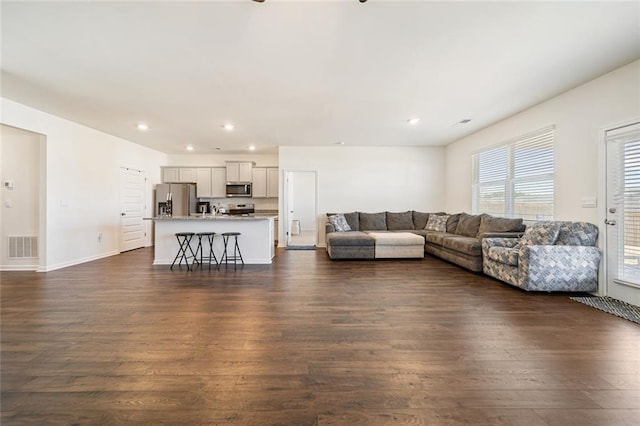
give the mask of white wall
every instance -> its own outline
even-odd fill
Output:
[[[630,64],[549,100],[449,145],[446,148],[446,212],[470,211],[472,202],[471,185],[471,155],[481,149],[550,125],[555,125],[555,159],[556,163],[555,180],[556,185],[555,200],[555,220],[575,220],[599,223],[605,200],[598,199],[598,208],[583,208],[580,201],[584,197],[598,197],[599,187],[604,180],[600,166],[599,154],[601,147],[600,137],[603,126],[640,117],[640,60]]]
[[[1,187],[2,195],[0,199],[0,270],[23,269],[32,270],[38,268],[39,258],[9,259],[8,246],[7,242],[9,236],[39,236],[39,190],[40,178],[39,167],[40,163],[41,135],[6,126],[0,125],[0,182],[9,180],[13,182],[13,189]]]
[[[310,171],[314,170],[318,172],[318,241],[320,246],[324,246],[324,225],[326,212],[348,212],[355,211],[374,212],[387,211],[400,212],[409,210],[436,211],[442,210],[444,206],[444,147],[357,147],[337,146],[335,147],[280,147],[279,152],[280,169],[286,171]],[[280,222],[284,223],[282,200],[281,196],[280,207]],[[284,227],[280,227],[280,241],[284,241],[283,235]]]
[[[0,123],[42,134],[46,137],[46,154],[45,177],[46,199],[45,204],[46,218],[41,229],[41,239],[46,245],[45,255],[40,258],[40,270],[50,270],[119,253],[119,167],[127,167],[147,171],[149,179],[147,186],[147,206],[151,208],[152,186],[160,181],[160,166],[167,163],[167,155],[159,152],[3,98]],[[147,223],[147,244],[151,243],[151,225]],[[97,238],[99,231],[104,235],[100,243]]]

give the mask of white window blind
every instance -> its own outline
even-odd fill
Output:
[[[508,217],[521,217],[527,220],[546,220],[553,219],[554,192],[554,127],[548,127],[516,139],[503,145],[477,153],[473,158],[473,213],[486,213]]]

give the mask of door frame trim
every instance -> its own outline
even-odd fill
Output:
[[[283,210],[284,214],[283,217],[284,221],[283,226],[279,226],[279,233],[283,234],[283,239],[284,243],[282,247],[286,248],[289,244],[290,235],[289,234],[290,230],[289,219],[290,215],[288,206],[289,202],[289,190],[288,179],[290,173],[314,173],[314,185],[315,189],[314,212],[316,220],[316,227],[315,244],[318,248],[319,240],[318,235],[319,231],[318,220],[319,190],[319,171],[312,169],[285,169],[283,172]]]

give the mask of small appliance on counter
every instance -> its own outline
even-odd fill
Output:
[[[198,201],[197,206],[197,212],[200,213],[204,213],[208,214],[211,213],[211,207],[210,202],[206,201]]]
[[[243,215],[247,216],[255,214],[255,209],[254,204],[229,204],[226,212],[230,215]]]

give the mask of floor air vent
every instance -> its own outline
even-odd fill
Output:
[[[8,256],[11,259],[38,258],[38,236],[8,236],[9,245]]]

